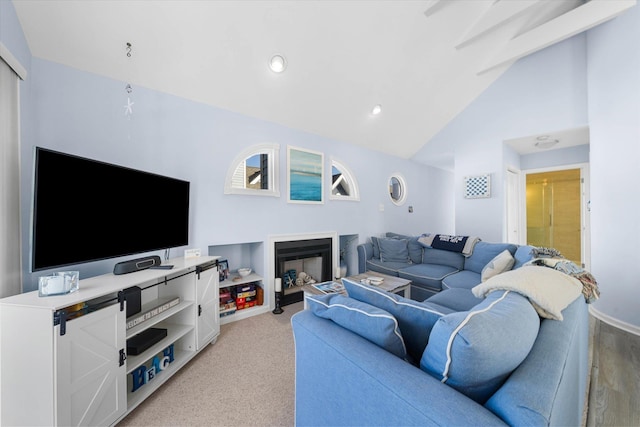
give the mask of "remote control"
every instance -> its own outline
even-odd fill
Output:
[[[166,264],[168,265],[164,265],[154,266],[150,267],[150,269],[157,269],[166,270],[171,269],[175,266],[171,265]]]

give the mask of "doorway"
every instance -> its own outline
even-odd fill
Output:
[[[586,211],[588,189],[585,180],[585,167],[571,167],[573,168],[541,171],[531,171],[526,174],[525,182],[526,190],[526,243],[535,246],[555,248],[559,251],[568,259],[586,268],[589,263],[588,234],[588,223]]]

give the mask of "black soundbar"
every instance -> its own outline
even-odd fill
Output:
[[[117,263],[114,267],[113,275],[118,275],[125,274],[142,270],[147,269],[151,267],[161,265],[161,258],[158,256],[148,256],[150,257],[145,257],[121,262]]]

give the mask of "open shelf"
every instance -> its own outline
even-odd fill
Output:
[[[221,325],[227,324],[232,322],[268,312],[269,310],[269,306],[262,304],[264,305],[258,305],[240,310],[238,310],[233,314],[221,317],[220,322]]]
[[[126,337],[128,339],[170,317],[177,313],[190,307],[194,304],[194,301],[190,301],[182,301],[177,305],[168,309],[141,323],[127,330]],[[157,307],[158,303],[161,301],[169,300],[171,298],[164,298],[145,304],[142,308],[141,312],[126,320],[128,320],[140,314],[143,314],[149,310]]]
[[[145,362],[153,357],[169,346],[171,344],[175,342],[188,333],[194,330],[194,325],[180,325],[166,322],[164,323],[158,323],[156,327],[167,329],[167,336],[160,341],[149,348],[139,355],[127,355],[127,375],[132,372]]]
[[[128,385],[127,394],[127,407],[129,411],[136,407],[169,379],[174,374],[181,368],[194,356],[196,352],[179,349],[174,347],[174,361],[163,370],[156,374],[157,376],[151,381],[138,389],[134,392],[132,392]]]

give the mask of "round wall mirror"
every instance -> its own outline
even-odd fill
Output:
[[[406,183],[403,177],[399,174],[395,174],[390,177],[388,185],[390,189],[388,189],[390,197],[393,203],[399,206],[405,202],[407,193],[407,188]]]

